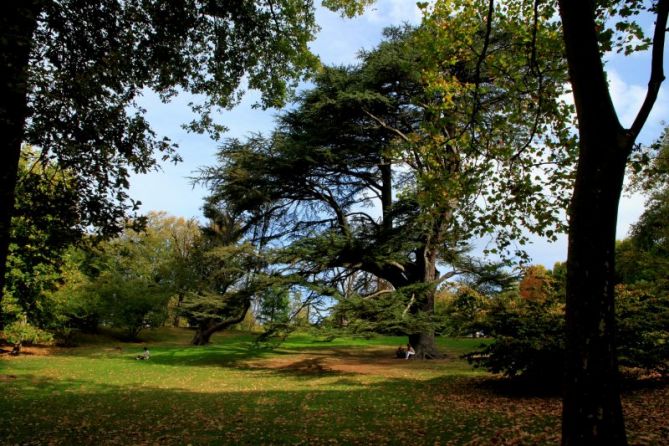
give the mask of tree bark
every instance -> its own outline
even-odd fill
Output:
[[[383,223],[382,223],[384,231],[389,231],[393,229],[392,212],[392,162],[390,158],[383,156],[383,163],[379,167],[382,179],[382,195],[381,193]]]
[[[11,220],[14,210],[15,192],[19,159],[24,136],[24,127],[28,112],[27,96],[28,88],[28,66],[33,36],[37,26],[37,19],[41,6],[41,0],[3,2],[1,7],[0,22],[0,132],[2,139],[0,151],[0,303],[2,299],[5,283],[6,265],[10,240]],[[2,324],[2,316],[0,312],[0,324]]]
[[[627,444],[620,394],[615,335],[614,281],[615,277],[615,241],[618,206],[623,183],[626,163],[636,138],[654,103],[662,80],[662,55],[669,2],[661,0],[655,10],[658,16],[653,43],[653,63],[647,96],[632,127],[626,130],[621,126],[611,99],[598,43],[598,25],[595,20],[595,3],[591,0],[560,0],[559,5],[570,77],[579,125],[579,159],[573,196],[569,211],[569,250],[567,266],[566,330],[567,336],[562,435],[562,445],[618,446]]]
[[[601,132],[597,142],[589,138],[582,139],[578,172],[570,212],[569,247],[567,274],[566,328],[567,332],[566,377],[563,410],[563,445],[627,445],[619,391],[617,358],[615,344],[614,275],[615,238],[618,203],[623,182],[625,161],[619,156],[611,156],[613,151],[621,150],[611,138],[605,138]]]
[[[579,159],[573,197],[569,212],[569,250],[567,264],[566,328],[567,332],[567,344],[563,409],[562,444],[566,446],[577,445],[627,445],[620,395],[615,340],[614,279],[615,272],[614,257],[618,205],[623,182],[627,154],[624,133],[613,108],[596,41],[594,18],[573,17],[583,13],[564,7],[561,9],[571,78],[579,122]]]
[[[417,263],[422,271],[422,276],[420,282],[427,287],[417,301],[414,311],[420,312],[431,317],[434,315],[435,294],[436,291],[432,285],[436,280],[438,273],[436,268],[437,254],[436,250],[424,248],[416,251]],[[420,332],[409,335],[409,342],[415,349],[417,359],[437,359],[443,357],[436,346],[434,329],[425,329]]]
[[[438,359],[443,357],[443,354],[437,348],[435,340],[435,335],[433,330],[429,330],[409,335],[409,342],[414,348],[416,353],[415,356],[416,359]]]
[[[209,345],[211,336],[215,333],[215,330],[212,330],[213,325],[210,323],[204,323],[199,325],[194,337],[191,342],[192,345]]]

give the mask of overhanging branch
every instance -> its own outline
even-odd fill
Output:
[[[654,31],[650,79],[648,85],[648,90],[643,103],[627,135],[634,141],[646,122],[658,95],[661,84],[665,78],[663,71],[663,66],[665,39],[665,34],[667,30],[667,17],[669,13],[669,0],[660,0],[657,4],[656,9],[657,17]]]

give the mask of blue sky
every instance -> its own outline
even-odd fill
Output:
[[[184,161],[176,165],[164,163],[161,171],[132,177],[130,195],[142,202],[141,211],[160,210],[176,216],[200,218],[202,201],[207,192],[200,186],[193,187],[189,179],[199,167],[215,164],[216,143],[206,136],[187,133],[180,126],[192,118],[187,107],[188,97],[179,97],[168,104],[163,104],[153,95],[147,94],[141,103],[148,111],[148,117],[158,135],[167,136],[180,146],[179,152]],[[392,25],[399,25],[404,22],[419,23],[421,14],[412,0],[380,0],[362,16],[352,19],[342,19],[336,14],[323,9],[317,10],[317,20],[322,30],[310,47],[327,64],[353,64],[360,49],[371,49],[381,40],[383,28]],[[645,53],[627,57],[616,55],[610,57],[607,65],[614,102],[624,125],[630,125],[644,97],[649,74],[649,55]],[[238,107],[220,114],[219,122],[229,128],[228,137],[243,137],[255,132],[268,133],[273,127],[273,118],[278,110],[262,111],[251,107],[258,97],[250,91]],[[527,249],[534,263],[543,264],[550,268],[555,262],[567,259],[566,236],[562,236],[555,244],[536,239]],[[650,143],[660,135],[664,122],[669,120],[669,96],[665,85],[638,142]],[[643,210],[643,198],[638,196],[623,198],[620,206],[617,236],[622,239]]]

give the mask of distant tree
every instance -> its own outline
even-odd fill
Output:
[[[266,287],[259,284],[257,274],[263,263],[262,259],[254,245],[242,239],[243,233],[238,221],[230,214],[209,205],[205,207],[205,216],[209,218],[209,224],[202,228],[203,234],[195,250],[192,260],[196,270],[196,282],[184,299],[182,306],[182,313],[197,330],[191,343],[197,345],[207,345],[214,333],[224,330],[243,321],[250,309],[253,297]]]
[[[494,373],[499,373],[509,377],[519,377],[532,383],[554,388],[559,388],[561,382],[565,350],[564,319],[564,302],[552,294],[542,294],[542,299],[529,299],[522,296],[517,289],[503,293],[489,299],[481,325],[485,333],[494,339],[480,350],[466,355],[469,361]]]
[[[473,301],[469,296],[453,301],[459,304],[446,314],[458,322],[461,314],[458,310],[463,309],[473,315],[464,323],[473,322],[494,340],[482,349],[466,356],[471,362],[492,372],[503,374],[509,377],[519,377],[543,386],[557,388],[562,381],[562,365],[566,353],[565,312],[565,297],[563,285],[558,285],[564,278],[564,264],[558,263],[554,270],[548,271],[542,267],[528,267],[517,288],[485,297],[477,308],[469,305]],[[616,306],[618,354],[617,359],[627,372],[659,373],[665,376],[669,374],[669,295],[666,290],[666,277],[659,277],[659,282],[643,280],[632,283],[621,283],[616,286]],[[541,283],[541,287],[531,287],[532,293],[523,292],[521,283],[528,282],[532,284]]]
[[[438,313],[444,320],[443,327],[443,333],[452,336],[471,336],[478,332],[482,331],[486,328],[485,319],[488,308],[488,302],[490,298],[463,284],[457,284],[448,291],[444,290],[438,296],[440,307]]]
[[[115,271],[107,271],[102,274],[94,281],[88,293],[99,298],[101,310],[101,324],[121,330],[123,339],[132,341],[137,340],[141,331],[146,328],[155,328],[163,325],[168,316],[167,305],[170,296],[169,291],[145,277],[129,277],[119,274]]]
[[[90,269],[85,265],[91,261],[89,252],[82,246],[70,247],[62,257],[62,265],[59,279],[56,284],[55,289],[45,294],[44,299],[40,302],[40,306],[48,317],[48,321],[43,327],[53,334],[58,342],[67,345],[71,344],[73,336],[77,331],[92,333],[97,332],[103,313],[102,302],[96,290],[91,284],[93,278],[85,273]]]
[[[290,317],[290,294],[289,290],[278,286],[274,286],[266,288],[260,297],[259,311],[257,317],[261,322],[268,325],[275,324],[284,324],[288,322]]]
[[[523,277],[519,284],[519,295],[524,299],[535,301],[542,301],[546,299],[554,292],[553,279],[544,266],[540,265],[534,265],[526,268],[524,272]]]
[[[632,284],[617,284],[616,289],[616,297],[617,301],[616,312],[618,320],[617,331],[618,347],[618,359],[621,366],[655,374],[659,374],[665,377],[669,376],[669,291],[666,285],[666,275],[663,279],[664,285],[659,288],[655,282],[639,282]]]
[[[163,242],[167,247],[166,258],[160,260],[161,278],[170,289],[172,294],[170,306],[170,313],[173,325],[179,326],[180,308],[187,293],[197,288],[198,276],[196,261],[196,251],[202,237],[202,231],[196,219],[186,219],[182,217],[173,217],[162,213],[149,213],[149,220],[153,222],[147,229],[151,234],[146,234]]]
[[[625,366],[636,367],[669,375],[669,140],[666,128],[658,141],[645,150],[637,152],[635,159],[642,162],[645,156],[650,162],[637,171],[632,183],[635,190],[647,194],[645,209],[637,222],[632,226],[628,238],[616,244],[616,288],[619,338],[626,339],[635,337],[636,343],[621,343],[619,351],[620,363]]]
[[[161,326],[166,320],[169,299],[177,293],[180,283],[175,281],[172,265],[176,254],[176,247],[170,231],[176,219],[167,216],[163,213],[152,212],[148,215],[145,229],[138,231],[129,226],[120,236],[92,246],[86,264],[82,266],[90,277],[90,281],[83,284],[86,291],[99,299],[101,310],[100,322],[123,330],[126,337],[134,340],[143,328]]]

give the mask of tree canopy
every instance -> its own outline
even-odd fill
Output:
[[[378,293],[395,301],[396,314],[408,320],[403,325],[420,353],[434,354],[428,325],[434,306],[434,293],[439,283],[459,272],[470,270],[474,264],[462,254],[474,235],[497,234],[503,249],[525,229],[553,235],[560,226],[559,213],[565,201],[543,193],[542,180],[535,167],[543,161],[559,172],[551,186],[555,192],[568,183],[569,155],[561,155],[560,161],[543,148],[558,141],[567,142],[565,127],[568,123],[568,108],[560,100],[560,82],[564,77],[559,53],[547,51],[536,68],[546,80],[536,83],[530,70],[521,75],[527,82],[497,80],[512,67],[478,63],[476,52],[453,43],[451,63],[433,59],[426,40],[431,29],[388,29],[385,41],[375,50],[362,53],[357,67],[325,67],[315,80],[315,87],[299,96],[295,108],[280,115],[276,131],[269,137],[257,135],[244,141],[228,139],[219,152],[220,165],[203,170],[202,179],[212,185],[211,201],[243,219],[246,229],[266,242],[282,243],[277,262],[309,284],[331,284],[345,275],[361,271],[390,286]],[[490,53],[507,62],[521,48],[520,41],[506,46],[502,28],[490,32]],[[465,33],[477,21],[474,14],[461,23],[444,16],[441,20]],[[534,122],[521,115],[521,110],[539,107]],[[488,79],[477,88],[473,85],[478,76]],[[360,289],[361,294],[375,294],[379,289]],[[443,273],[438,270],[438,261],[449,268]],[[482,35],[487,31],[478,24],[474,29]],[[471,88],[482,89],[472,97]],[[556,38],[549,32],[542,39]],[[450,85],[448,95],[445,89],[446,79]]]
[[[182,92],[193,94],[192,109],[196,116],[189,126],[193,131],[209,131],[216,137],[222,129],[211,116],[216,109],[235,106],[245,87],[261,91],[260,107],[281,105],[295,84],[317,66],[317,60],[307,46],[317,29],[312,2],[296,2],[292,0],[271,0],[239,2],[191,0],[172,2],[145,0],[63,1],[32,0],[3,4],[0,22],[0,57],[3,81],[0,93],[0,132],[4,134],[0,174],[0,281],[4,275],[20,147],[29,142],[40,154],[39,159],[74,173],[73,186],[76,191],[78,222],[85,227],[107,234],[118,233],[128,212],[136,211],[137,205],[127,194],[130,172],[144,173],[157,167],[157,159],[178,160],[174,144],[152,130],[139,103],[140,95],[149,88],[166,101]],[[355,13],[360,2],[331,0],[328,5],[349,14]]]

